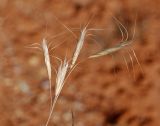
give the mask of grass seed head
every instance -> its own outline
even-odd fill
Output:
[[[103,56],[116,52],[125,47],[131,44],[130,43],[129,41],[125,41],[113,47],[109,48],[108,48],[93,55],[89,56],[89,58],[95,58]]]
[[[73,67],[75,64],[77,60],[79,55],[84,43],[85,37],[87,32],[86,27],[81,31],[80,37],[77,44],[75,51],[73,55],[72,62],[70,68],[74,68]]]
[[[59,93],[61,92],[62,87],[63,87],[66,76],[68,69],[69,64],[67,60],[66,61],[66,57],[63,62],[64,63],[61,63],[58,69],[58,71],[56,81],[56,85],[55,94],[56,96],[60,94]]]
[[[44,38],[42,42],[42,47],[45,60],[45,62],[47,69],[49,80],[51,80],[51,66],[49,53],[46,39]]]

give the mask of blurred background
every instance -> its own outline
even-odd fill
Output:
[[[159,126],[160,124],[160,60],[160,12],[159,10],[160,0],[111,0],[47,0],[0,0],[0,90],[0,126],[35,126],[39,125],[43,126],[48,118],[50,101],[49,96],[49,84],[42,52],[37,49],[28,47],[35,43],[40,43],[44,37],[51,43],[50,47],[62,43],[54,50],[51,53],[62,58],[66,55],[70,57],[74,50],[77,40],[63,25],[69,27],[78,36],[81,30],[87,23],[90,20],[89,28],[102,29],[104,30],[91,31],[92,36],[86,38],[85,44],[80,56],[79,61],[84,61],[74,70],[64,87],[57,103],[51,120],[49,126],[71,126],[72,122],[71,110],[74,114],[74,122],[75,126]],[[112,18],[116,17],[127,29],[131,38],[133,34],[133,29],[136,30],[132,47],[135,51],[139,60],[141,68],[137,63],[133,53],[125,49],[115,54],[106,56],[91,60],[87,60],[87,56],[118,43],[121,39],[121,34],[117,25],[117,21]],[[128,64],[129,70],[127,70],[126,62]],[[130,55],[133,59],[133,63],[130,57]],[[52,77],[55,78],[54,72]],[[53,79],[53,87],[55,80]]]

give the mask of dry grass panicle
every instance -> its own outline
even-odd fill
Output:
[[[87,35],[87,31],[92,30],[98,30],[96,29],[87,29],[88,23],[82,30],[79,37],[76,47],[71,60],[71,64],[67,59],[65,56],[65,59],[63,61],[59,58],[55,56],[55,58],[59,60],[60,62],[60,63],[56,71],[56,75],[55,90],[55,96],[53,101],[52,103],[51,80],[51,66],[49,54],[48,48],[46,42],[47,44],[46,39],[43,39],[42,44],[43,53],[44,53],[46,67],[48,72],[48,76],[50,81],[50,87],[51,103],[51,107],[50,111],[49,116],[45,125],[46,126],[48,126],[49,123],[54,109],[56,103],[64,85],[66,80],[70,74],[76,66],[77,65],[75,65],[82,48],[84,44],[85,38]],[[132,42],[134,40],[128,40],[128,32],[124,26],[118,21],[119,25],[119,28],[121,32],[122,37],[122,41],[118,44],[113,47],[105,49],[99,52],[88,57],[89,58],[95,58],[103,56],[110,54],[111,54],[120,50],[124,48],[125,47],[129,46]],[[123,28],[126,33],[126,37],[124,40],[124,33],[121,31],[124,31],[120,28]],[[134,50],[132,50],[134,55],[135,56],[138,63],[139,64],[138,60],[135,54]],[[133,60],[132,57],[129,52],[129,54],[130,58],[133,64]],[[126,61],[125,57],[123,57],[127,66],[128,67],[127,61]],[[133,36],[134,38],[134,33]]]

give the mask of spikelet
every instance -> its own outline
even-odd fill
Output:
[[[77,60],[79,55],[84,43],[85,38],[87,31],[86,27],[87,28],[86,26],[81,32],[80,37],[77,44],[75,51],[73,55],[72,62],[70,68],[74,68],[73,67],[75,64]]]
[[[51,107],[49,116],[47,121],[45,125],[46,126],[48,126],[50,120],[52,115],[53,111],[54,108],[58,98],[62,89],[64,84],[67,77],[66,77],[68,70],[69,63],[68,62],[66,59],[66,57],[63,62],[62,61],[60,65],[59,65],[57,74],[56,79],[55,93],[55,97],[53,103]]]
[[[57,97],[60,93],[65,81],[67,72],[68,71],[68,67],[69,65],[67,59],[66,61],[66,57],[63,62],[64,63],[61,63],[58,69],[56,80],[55,97],[56,95]]]
[[[42,42],[42,47],[44,55],[45,61],[45,62],[47,69],[49,80],[51,80],[51,66],[49,54],[47,43],[46,39],[44,38]]]
[[[125,41],[111,48],[108,48],[93,55],[89,56],[89,58],[95,58],[99,57],[113,53],[120,50],[121,49],[131,44],[131,41]]]
[[[42,44],[42,48],[44,56],[46,68],[47,68],[48,75],[50,88],[50,110],[51,110],[53,102],[52,97],[52,87],[51,74],[52,74],[51,71],[51,66],[49,53],[46,39],[44,38],[43,37]]]
[[[117,24],[122,36],[122,38],[121,42],[113,47],[105,49],[99,52],[88,57],[89,58],[95,58],[103,56],[116,52],[125,47],[130,45],[133,41],[133,39],[135,34],[135,30],[134,28],[133,35],[133,36],[131,40],[128,40],[128,32],[126,28],[117,18],[113,17],[114,19],[117,23]],[[126,38],[124,40],[124,35],[123,31],[124,30],[126,34]],[[136,26],[136,21],[135,24]],[[122,29],[123,27],[123,30]]]

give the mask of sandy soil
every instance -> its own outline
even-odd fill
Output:
[[[51,120],[49,126],[68,126],[72,125],[71,110],[74,114],[74,122],[75,126],[160,126],[160,54],[160,12],[159,10],[160,0],[125,0],[121,1],[93,0],[29,0],[0,0],[0,79],[0,126],[40,126],[44,125],[48,117],[49,111],[49,86],[47,74],[43,58],[43,54],[39,50],[27,47],[34,43],[40,43],[44,37],[52,43],[51,47],[59,43],[63,43],[53,51],[54,55],[64,58],[66,54],[69,58],[75,47],[76,41],[74,37],[63,25],[73,28],[73,32],[77,35],[79,35],[80,30],[75,30],[83,26],[91,19],[89,28],[103,29],[105,30],[90,32],[96,36],[87,36],[84,47],[81,53],[79,61],[83,61],[73,72],[65,85],[57,103]],[[142,67],[137,63],[133,53],[127,48],[115,54],[102,57],[90,60],[87,60],[87,56],[105,48],[110,47],[121,40],[121,34],[113,17],[115,17],[125,25],[129,31],[130,38],[131,38],[133,29],[137,29],[132,47],[135,51]],[[129,67],[128,71],[123,57],[125,57]],[[133,59],[133,68],[130,57],[131,55]],[[54,38],[59,32],[60,35]],[[53,65],[56,65],[53,58]],[[55,16],[60,19],[56,20]],[[54,72],[52,77],[55,78]]]

